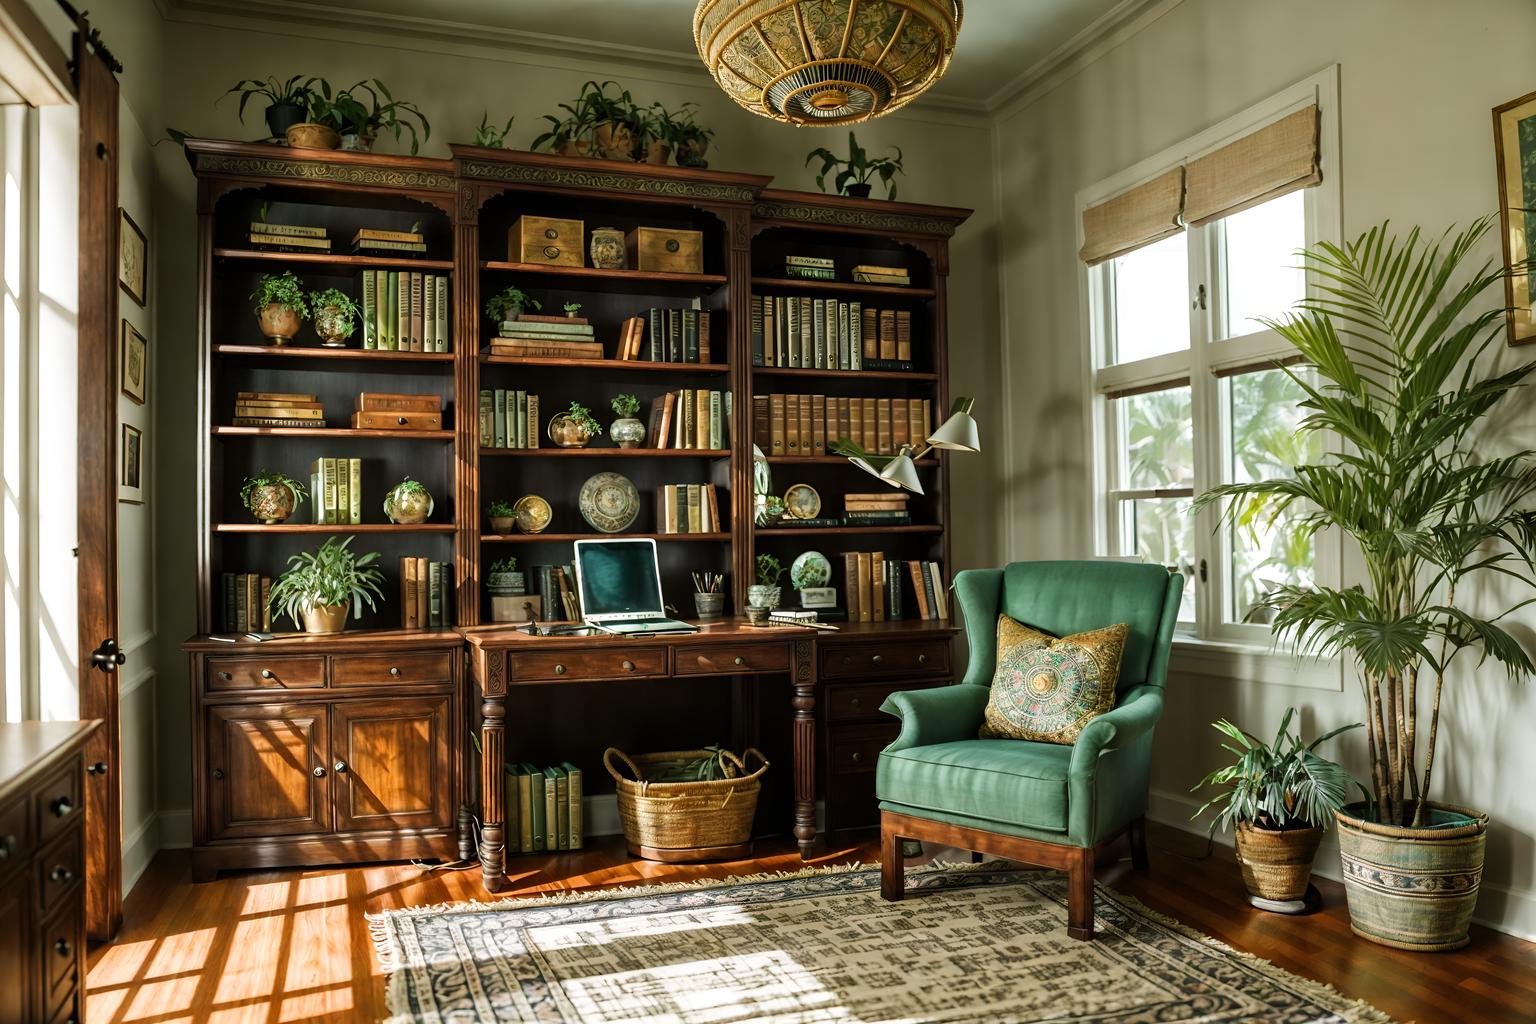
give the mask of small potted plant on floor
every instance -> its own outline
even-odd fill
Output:
[[[1192,818],[1217,807],[1210,829],[1232,828],[1244,882],[1251,897],[1279,903],[1303,900],[1308,887],[1312,862],[1327,824],[1346,803],[1353,778],[1339,765],[1315,752],[1327,740],[1363,724],[1355,723],[1337,728],[1306,744],[1289,730],[1297,709],[1288,708],[1272,743],[1267,744],[1222,718],[1212,726],[1229,740],[1221,745],[1237,760],[1211,772],[1192,789],[1216,786],[1226,787],[1200,807]]]
[[[246,478],[239,493],[244,507],[260,522],[267,525],[273,525],[287,521],[296,508],[308,495],[303,484],[284,474],[266,469],[254,476]]]
[[[531,297],[515,286],[510,285],[488,298],[484,306],[485,315],[494,323],[515,321],[527,309],[539,310],[543,308],[539,301]]]
[[[316,333],[325,347],[344,347],[355,331],[360,313],[358,306],[347,294],[339,289],[333,287],[324,290],[311,293],[308,300]]]
[[[560,447],[575,448],[585,447],[593,437],[599,436],[602,432],[601,425],[592,415],[589,409],[574,400],[567,411],[556,414],[549,422],[547,432],[549,439]]]
[[[781,597],[780,581],[784,571],[782,564],[774,555],[762,553],[757,555],[755,562],[756,582],[748,587],[747,596],[749,607],[769,610],[776,609],[779,605]]]
[[[313,78],[302,75],[296,75],[281,83],[272,75],[263,80],[249,79],[238,82],[224,94],[240,93],[238,115],[242,124],[248,102],[255,96],[265,97],[268,102],[264,116],[271,138],[284,140],[288,128],[305,120]]]
[[[504,500],[496,500],[489,503],[487,512],[490,525],[493,533],[500,535],[510,534],[513,530],[515,522],[515,510],[512,504]]]
[[[817,159],[822,160],[822,166],[816,177],[817,187],[826,192],[826,176],[836,168],[841,167],[834,179],[834,190],[841,194],[862,198],[870,196],[872,179],[878,178],[887,188],[887,199],[895,200],[897,192],[895,177],[903,172],[901,148],[894,147],[896,156],[871,158],[857,142],[854,133],[849,131],[849,154],[845,159],[824,148],[813,149],[807,156],[806,165]]]
[[[274,345],[283,346],[298,333],[303,321],[309,318],[310,310],[299,278],[290,270],[277,274],[263,274],[255,290],[250,297],[264,337]]]
[[[506,138],[509,133],[516,115],[509,116],[505,125],[499,129],[488,121],[488,111],[484,111],[482,120],[476,130],[474,141],[474,145],[492,148],[505,148]]]
[[[380,557],[378,551],[356,556],[350,549],[353,536],[342,540],[332,536],[317,551],[296,553],[288,558],[288,567],[273,584],[269,606],[278,615],[285,614],[307,633],[338,633],[345,628],[348,610],[360,619],[364,603],[371,610],[376,609],[375,599],[382,599],[381,585],[384,577],[375,564]]]
[[[613,421],[609,428],[609,437],[620,448],[630,449],[639,447],[646,438],[647,431],[644,423],[637,418],[640,403],[634,394],[621,393],[611,400],[611,407],[618,418]]]
[[[414,525],[426,522],[434,510],[434,501],[428,489],[419,481],[406,477],[386,494],[382,507],[391,523],[403,525]]]

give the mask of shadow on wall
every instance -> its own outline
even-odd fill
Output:
[[[1073,396],[1059,395],[1037,404],[1027,395],[1009,395],[1004,400],[1012,403],[1011,463],[1002,481],[1004,507],[1012,511],[1010,558],[1017,559],[1089,557],[1092,553],[1092,529],[1086,518],[1090,469],[1081,458],[1080,429],[1084,414],[1081,402]],[[1060,521],[1068,533],[1058,545],[1032,531],[1029,524],[1037,519]]]

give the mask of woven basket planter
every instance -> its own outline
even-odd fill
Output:
[[[1304,899],[1309,882],[1313,860],[1322,837],[1322,828],[1274,830],[1255,828],[1247,824],[1238,824],[1234,833],[1237,856],[1246,888],[1251,895],[1274,901],[1292,901]]]
[[[606,749],[603,763],[615,782],[620,817],[630,854],[644,858],[669,862],[691,862],[726,859],[744,855],[750,840],[763,775],[769,764],[757,749],[748,749],[741,757],[722,751],[727,778],[709,781],[659,782],[646,778],[664,763],[710,757],[711,751],[701,750],[654,753],[631,757],[615,748]],[[755,759],[756,769],[748,768]]]

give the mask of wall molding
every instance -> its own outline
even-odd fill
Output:
[[[141,824],[130,834],[124,837],[122,845],[122,894],[125,899],[161,847],[160,840],[159,817],[157,812],[151,812]]]
[[[161,808],[156,815],[160,826],[159,837],[159,849],[179,849],[190,848],[192,844],[192,823],[190,806],[181,808]]]

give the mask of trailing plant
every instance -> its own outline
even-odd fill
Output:
[[[490,518],[513,518],[515,515],[515,510],[513,504],[504,500],[494,500],[489,503],[487,513]]]
[[[488,121],[488,111],[484,111],[482,120],[476,130],[474,141],[475,145],[494,148],[505,148],[506,137],[509,133],[516,115],[509,116],[504,126],[499,129]]]
[[[756,555],[755,566],[757,584],[761,586],[770,587],[778,586],[782,577],[784,569],[780,561],[773,555],[766,553]]]
[[[307,109],[316,83],[324,80],[312,76],[296,75],[282,82],[269,75],[265,80],[251,79],[240,80],[223,95],[241,94],[237,112],[239,119],[243,123],[244,113],[250,100],[255,97],[266,97],[269,106],[296,105]]]
[[[1342,733],[1363,726],[1359,722],[1339,727],[1306,744],[1289,730],[1297,709],[1288,708],[1272,743],[1267,744],[1223,718],[1212,726],[1230,740],[1220,744],[1238,760],[1213,771],[1193,787],[1191,792],[1210,786],[1226,786],[1190,816],[1195,819],[1213,806],[1218,809],[1210,827],[1213,833],[1218,827],[1230,829],[1238,823],[1269,830],[1317,827],[1325,829],[1334,812],[1344,807],[1352,778],[1342,766],[1316,753],[1317,746]]]
[[[292,271],[284,271],[279,274],[263,274],[250,298],[254,305],[254,310],[259,316],[267,306],[275,304],[288,308],[302,321],[308,319],[311,314],[300,280]]]
[[[257,489],[270,486],[282,486],[287,488],[293,496],[295,508],[309,496],[306,487],[301,482],[282,473],[269,470],[262,470],[253,476],[245,478],[239,493],[243,505],[249,511],[254,511],[251,507],[252,496]]]
[[[640,405],[638,398],[634,394],[622,393],[611,399],[611,408],[619,417],[630,418],[637,415]]]
[[[593,416],[590,409],[576,401],[572,401],[566,415],[569,421],[585,430],[589,435],[594,436],[601,434],[602,428],[600,424]]]
[[[376,609],[376,599],[382,600],[383,575],[375,564],[380,557],[378,551],[356,556],[349,548],[354,536],[341,540],[332,535],[317,551],[296,553],[288,558],[288,567],[273,584],[268,606],[278,615],[286,614],[298,627],[305,609],[351,604],[354,618],[360,618],[364,603],[371,610]]]
[[[1296,530],[1307,538],[1333,527],[1357,541],[1365,571],[1362,583],[1341,587],[1278,584],[1257,600],[1274,611],[1273,629],[1303,651],[1329,656],[1348,655],[1356,662],[1365,708],[1375,820],[1398,825],[1422,825],[1433,778],[1443,690],[1450,663],[1465,650],[1499,666],[1512,681],[1530,677],[1536,665],[1500,621],[1532,602],[1536,579],[1536,453],[1528,448],[1496,456],[1477,437],[1501,402],[1524,386],[1536,363],[1508,360],[1502,345],[1504,303],[1481,300],[1507,273],[1490,258],[1466,274],[1463,266],[1489,229],[1487,217],[1431,240],[1415,228],[1401,240],[1382,223],[1343,245],[1319,243],[1300,254],[1318,291],[1281,320],[1264,321],[1296,350],[1310,369],[1284,369],[1305,395],[1300,432],[1338,435],[1346,445],[1266,480],[1218,487],[1197,497],[1196,509],[1219,503],[1224,518],[1242,526]],[[1486,589],[1474,607],[1466,598],[1475,580],[1490,574],[1516,581],[1515,591]],[[1420,737],[1420,689],[1430,688],[1428,735]]]
[[[505,557],[492,563],[489,568],[489,574],[512,573],[516,573],[518,564],[516,557]]]
[[[344,326],[344,336],[350,337],[355,330],[360,310],[352,298],[339,289],[333,287],[324,290],[310,293],[308,300],[311,310],[316,313],[327,308],[336,310],[339,318]]]
[[[542,309],[542,304],[516,287],[510,285],[486,300],[484,310],[487,317],[495,321],[502,321],[511,310],[526,308],[536,310]]]
[[[848,186],[854,184],[868,184],[877,176],[887,189],[887,199],[895,199],[897,192],[895,177],[903,172],[901,147],[894,147],[896,156],[870,158],[867,153],[857,142],[854,132],[849,131],[849,152],[846,158],[840,157],[825,148],[814,149],[807,156],[805,163],[809,165],[812,160],[821,159],[822,165],[815,182],[823,192],[827,191],[825,177],[836,168],[841,167],[834,179],[834,192],[847,195]]]

